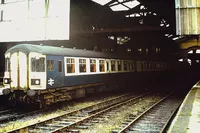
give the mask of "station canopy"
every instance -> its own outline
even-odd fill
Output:
[[[114,11],[127,11],[141,4],[140,3],[140,2],[136,0],[130,1],[119,0],[115,1],[111,0],[91,0],[103,6],[105,5],[109,5],[110,8]]]

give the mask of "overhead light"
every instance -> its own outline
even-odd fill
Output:
[[[191,50],[187,53],[189,54],[193,54],[193,50]]]
[[[129,48],[126,50],[129,52],[131,52],[131,49]]]
[[[135,14],[131,14],[130,17],[138,17],[142,16],[138,13],[133,13]]]
[[[121,4],[119,4],[117,5],[109,7],[114,11],[126,11],[130,9],[126,7]]]
[[[171,40],[176,40],[180,38],[178,37],[176,37]]]
[[[118,0],[119,2],[123,2],[125,0]]]
[[[131,1],[123,3],[125,5],[130,8],[133,8],[139,5],[141,3],[136,0],[133,1]]]
[[[160,25],[161,27],[165,25],[163,24],[162,22]]]
[[[141,4],[140,9],[145,9],[144,5],[142,5]]]
[[[118,4],[118,2],[115,2],[109,5],[110,6]]]
[[[169,27],[170,25],[171,24],[167,24],[166,27]]]
[[[200,54],[200,50],[198,48],[196,51],[197,54]]]
[[[180,59],[177,61],[182,62],[183,62],[183,59]]]
[[[191,59],[187,59],[186,61],[191,65]],[[177,60],[180,62],[181,62],[185,61],[182,59]]]
[[[92,1],[97,3],[103,6],[113,0],[92,0]]]
[[[167,37],[169,38],[173,36],[173,35],[172,34]]]
[[[139,13],[135,13],[135,17],[140,17],[141,15]]]
[[[108,36],[109,39],[114,40],[115,37],[113,36]]]
[[[96,27],[92,26],[92,30],[95,30],[95,28]]]

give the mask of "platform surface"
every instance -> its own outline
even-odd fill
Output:
[[[1,84],[0,86],[0,95],[3,95],[2,90],[5,89]]]
[[[179,109],[177,114],[172,122],[172,123],[169,128],[168,133],[200,133],[200,80],[198,83],[194,85],[185,98]]]

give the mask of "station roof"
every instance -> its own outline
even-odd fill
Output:
[[[82,49],[88,49],[92,50],[97,49],[110,50],[114,50],[118,48],[129,49],[154,49],[158,47],[165,47],[162,49],[169,49],[170,46],[174,47],[175,40],[173,40],[175,33],[175,0],[110,0],[71,0],[70,11],[70,40],[66,41],[64,40],[62,41],[54,40],[43,42],[24,42],[27,43],[42,43],[45,45],[51,45]],[[16,42],[17,45],[20,42]]]
[[[159,45],[164,45],[167,47],[176,42],[172,39],[177,36],[175,36],[175,0],[112,0],[86,0],[82,1],[78,0],[72,0],[71,3],[71,25],[70,34],[71,42],[77,42],[77,38],[87,43],[86,46],[91,44],[100,47],[115,48],[121,45],[128,48],[152,47],[156,47]],[[83,40],[87,37],[87,41]],[[81,47],[80,45],[75,47]]]
[[[6,53],[12,53],[21,51],[22,52],[26,54],[30,54],[28,53],[33,52],[39,53],[45,55],[61,56],[74,57],[81,57],[98,58],[108,58],[119,59],[121,58],[126,59],[130,59],[130,56],[126,55],[115,54],[108,52],[99,52],[88,50],[77,49],[65,48],[58,47],[52,46],[35,45],[31,44],[18,44],[11,48],[6,51]]]
[[[123,28],[131,28],[133,29],[140,25],[141,31],[147,30],[148,31],[150,27],[155,29],[169,31],[173,32],[175,24],[175,10],[174,1],[172,0],[164,1],[166,0],[150,0],[152,1],[146,0],[93,0],[79,1],[73,0],[71,4],[71,11],[72,29],[75,31],[85,31],[84,33],[90,31],[89,33],[93,31],[93,33],[101,31],[101,33],[109,31],[113,32],[113,29],[120,29],[122,33],[128,32]],[[139,30],[132,30],[136,32]],[[76,21],[80,19],[82,21]]]

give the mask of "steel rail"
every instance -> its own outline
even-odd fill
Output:
[[[105,109],[98,112],[87,117],[80,120],[69,125],[64,126],[52,131],[49,132],[52,133],[61,132],[73,127],[82,123],[85,121],[87,121],[93,118],[103,114],[104,113],[108,112],[109,111],[125,104],[129,103],[138,99],[147,95],[148,94],[150,93],[146,93],[139,96],[135,97],[134,97],[126,101],[124,101],[120,103],[117,104]]]
[[[36,123],[24,126],[20,128],[15,129],[11,131],[8,132],[24,132],[28,130],[28,128],[38,125],[42,124],[43,123],[47,123],[52,121],[52,120],[61,118],[67,115],[70,115],[75,114],[84,110],[95,107],[96,106],[100,106],[102,104],[108,103],[114,100],[120,99],[129,95],[132,95],[132,93],[126,93],[128,94],[124,94],[120,96],[119,96],[106,100],[102,102],[100,102],[96,104],[87,106],[80,109],[76,109],[76,110],[64,113],[59,116],[52,118],[47,119]]]
[[[172,113],[168,119],[166,123],[161,130],[160,133],[162,133],[166,132],[168,126],[170,122],[176,113],[177,111],[178,113],[178,110],[182,102],[181,100],[178,107],[177,105],[177,107]]]
[[[127,130],[136,122],[139,120],[140,120],[140,118],[150,111],[158,105],[169,97],[173,94],[175,93],[173,92],[171,93],[160,100],[154,104],[145,111],[138,116],[134,119],[126,126],[120,130],[116,132],[119,133],[125,133],[126,131]]]
[[[5,110],[1,110],[0,112],[0,115],[2,115],[9,112],[13,111],[13,109],[9,109]]]
[[[24,117],[30,115],[43,112],[50,110],[52,108],[49,108],[45,109],[37,110],[25,113],[20,114],[20,112],[14,112],[16,110],[13,110],[15,109],[2,112],[5,114],[6,113],[13,112],[11,114],[6,114],[9,116],[2,118],[0,116],[0,121],[1,123],[6,122],[10,120],[14,120],[15,119]],[[120,95],[122,96],[117,96],[117,97],[109,99],[106,101],[105,101],[101,103],[108,102],[115,99],[116,98],[118,99],[131,94],[132,93],[127,93],[129,94]],[[1,116],[1,111],[0,114]]]

